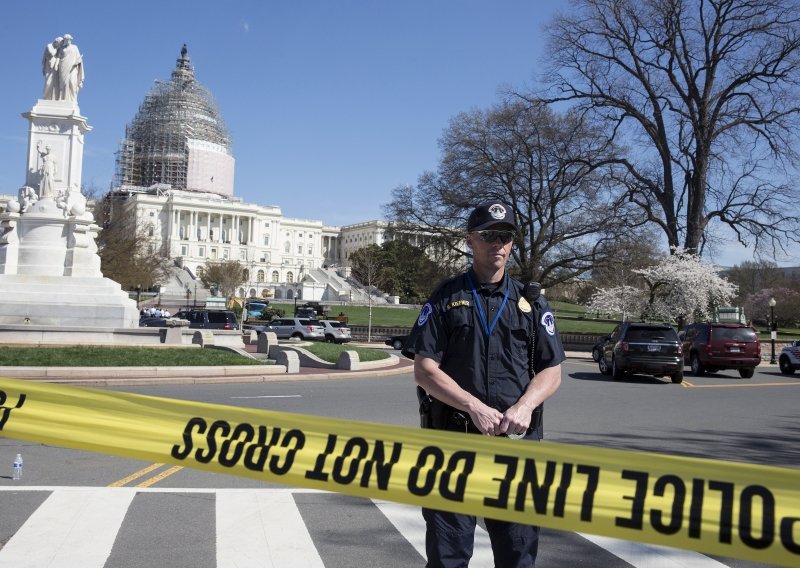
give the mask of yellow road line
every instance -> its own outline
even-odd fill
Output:
[[[162,472],[149,479],[144,481],[135,487],[148,487],[183,469],[183,466],[174,466]]]
[[[163,466],[163,463],[155,463],[151,465],[128,476],[109,485],[109,487],[121,487],[132,481],[137,479]]]

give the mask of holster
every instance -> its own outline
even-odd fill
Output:
[[[450,407],[430,395],[422,388],[417,385],[417,395],[419,402],[420,422],[421,428],[432,429],[446,429]]]

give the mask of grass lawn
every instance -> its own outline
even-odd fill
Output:
[[[412,327],[419,314],[419,309],[415,307],[396,307],[372,306],[372,324],[378,326],[399,327]],[[348,325],[368,325],[369,319],[369,306],[344,306],[332,305],[329,314],[329,319],[334,319],[342,311],[348,318]],[[285,317],[292,317],[294,312],[294,305],[271,302],[270,307],[285,310]]]
[[[77,367],[180,366],[213,366],[260,365],[265,363],[224,350],[189,348],[170,348],[80,346],[82,347],[0,347],[0,366],[24,366],[37,367],[41,366]]]
[[[390,355],[383,350],[379,349],[360,347],[344,344],[333,344],[318,342],[314,342],[301,347],[325,361],[333,363],[338,362],[341,352],[346,350],[351,351],[356,351],[361,362],[379,360],[388,358]]]

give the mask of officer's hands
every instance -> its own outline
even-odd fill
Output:
[[[499,426],[500,433],[516,434],[525,433],[530,425],[532,413],[527,406],[519,404],[515,404],[508,409],[503,415],[502,419]]]
[[[473,407],[469,412],[473,423],[483,435],[497,435],[501,433],[500,427],[503,416],[499,411],[480,402]]]

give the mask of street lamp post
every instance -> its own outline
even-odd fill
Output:
[[[186,304],[187,310],[189,307],[189,303],[191,295],[191,291],[187,285],[186,292]]]
[[[141,290],[141,286],[140,284],[136,286],[137,296],[137,301],[136,299],[137,305],[137,309],[141,308],[140,307]]]
[[[771,315],[770,317],[771,349],[771,353],[770,364],[776,364],[775,350],[775,346],[777,331],[776,322],[775,324],[774,308],[776,304],[774,297],[771,297],[768,303],[770,307],[770,311]]]

